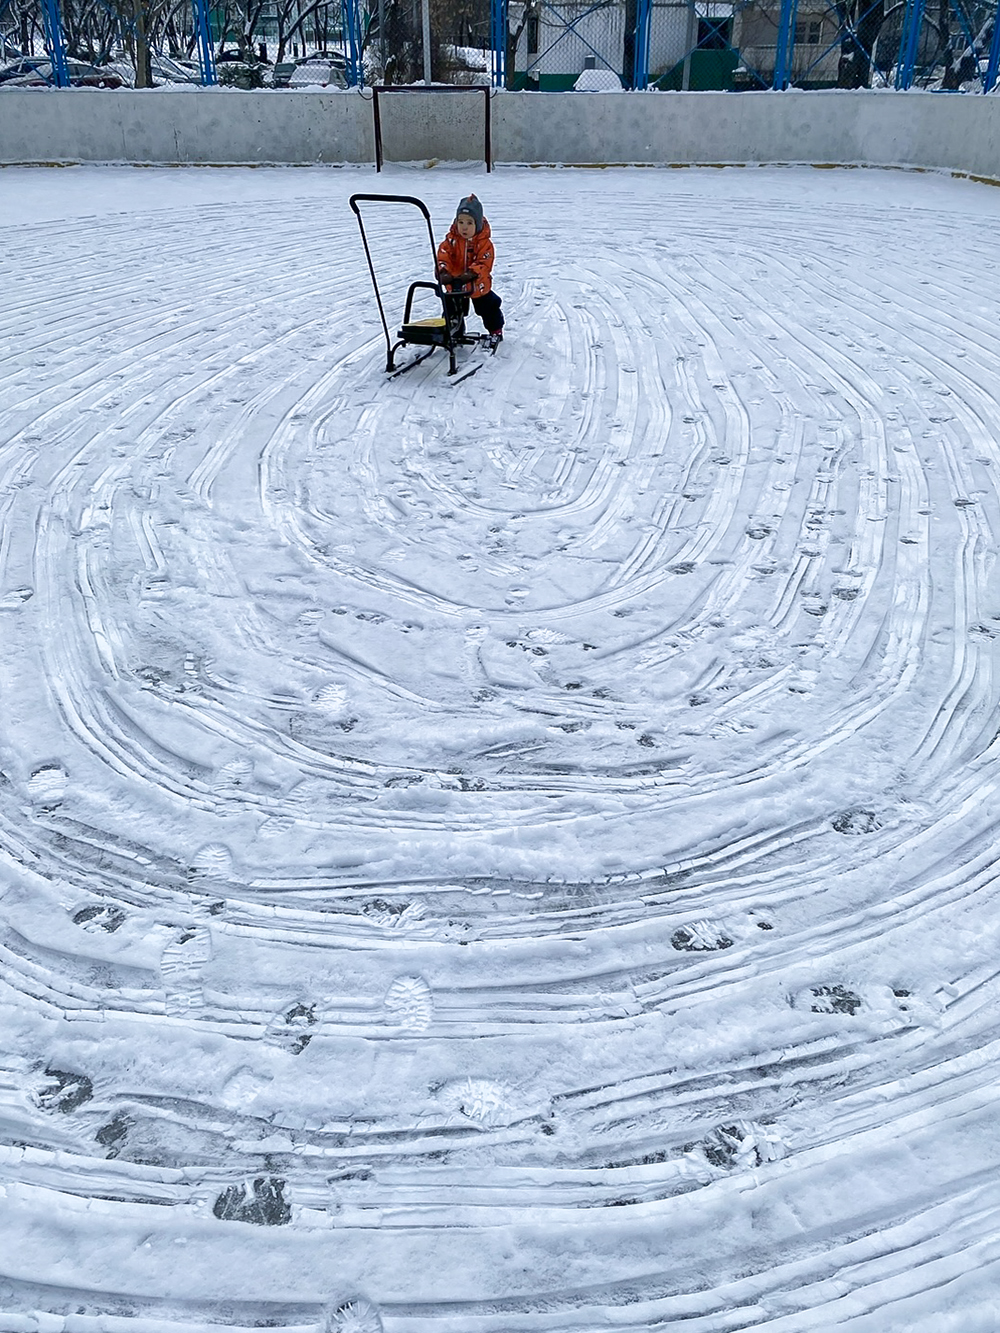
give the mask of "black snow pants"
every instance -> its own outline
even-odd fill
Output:
[[[472,298],[472,305],[476,313],[481,319],[488,333],[493,333],[503,328],[505,320],[501,309],[502,300],[494,290],[482,296]],[[469,306],[469,297],[456,294],[450,298],[460,312],[463,318],[468,314]]]

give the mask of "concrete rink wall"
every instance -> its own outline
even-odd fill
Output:
[[[934,168],[1000,181],[1000,97],[881,91],[784,93],[498,93],[492,97],[493,151],[496,163],[677,165],[763,163],[825,163]],[[241,92],[228,89],[136,91],[1,89],[0,94],[0,163],[273,164],[371,163],[375,159],[371,94],[352,91]],[[383,99],[383,140],[386,162],[482,159],[483,135],[481,97],[414,93]]]
[[[149,91],[77,89],[0,89],[0,164],[109,162],[163,165],[369,163],[374,157],[371,104],[356,93],[248,93],[225,89],[157,90]]]

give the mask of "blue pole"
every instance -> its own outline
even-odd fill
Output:
[[[492,82],[494,87],[501,88],[506,86],[506,75],[508,28],[508,13],[507,0],[491,0],[490,9],[491,42],[492,50]]]
[[[794,39],[797,10],[797,0],[782,0],[779,24],[779,31],[772,88],[776,90],[784,90],[789,86],[794,48]]]
[[[900,40],[900,45],[895,80],[896,90],[906,90],[912,86],[919,47],[919,38],[924,15],[925,0],[907,0]]]
[[[652,0],[638,0],[637,9],[634,54],[635,67],[634,72],[634,89],[645,90],[648,86],[650,31],[652,7]]]
[[[997,13],[994,18],[993,31],[987,68],[984,83],[984,92],[990,92],[996,84],[1000,73],[1000,3],[998,3]]]
[[[209,0],[193,0],[193,7],[197,36],[202,85],[209,86],[217,83],[217,74],[210,28],[208,6]]]
[[[44,38],[47,51],[50,57],[56,86],[62,88],[69,87],[69,79],[64,39],[58,0],[44,0],[43,15]]]
[[[362,57],[362,25],[360,0],[342,0],[342,16],[344,36],[347,82],[350,87],[363,87],[364,81]]]

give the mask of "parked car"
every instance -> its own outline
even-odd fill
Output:
[[[0,69],[0,85],[33,73],[38,67],[49,64],[48,57],[18,57]]]
[[[57,87],[51,59],[30,57],[14,63],[23,67],[8,75],[7,71],[0,71],[0,82],[6,87]],[[121,88],[126,82],[119,73],[107,67],[103,68],[74,60],[67,60],[66,65],[70,87]]]
[[[308,55],[294,62],[294,69],[290,74],[287,82],[281,85],[291,87],[316,86],[347,88],[346,59],[341,52],[325,52]]]
[[[165,55],[153,55],[151,61],[152,74],[155,83],[201,84],[201,73],[199,67],[192,62],[184,61]]]

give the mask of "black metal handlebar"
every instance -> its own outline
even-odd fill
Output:
[[[436,249],[430,213],[423,201],[413,196],[376,193],[356,193],[350,197],[349,203],[357,218],[370,275],[380,315],[386,341],[388,359],[391,364],[392,357],[392,342],[371,255],[361,210],[359,204],[364,202],[379,203],[395,203],[418,207],[426,222],[432,257],[432,263],[436,261]]]

